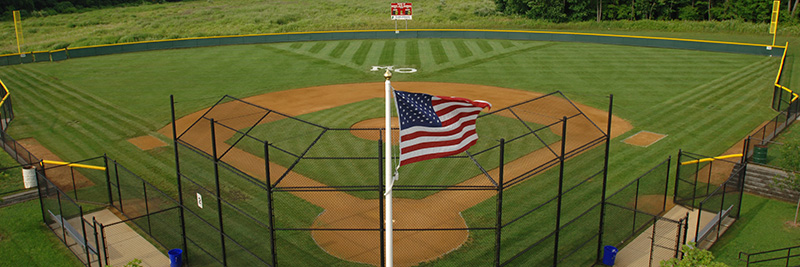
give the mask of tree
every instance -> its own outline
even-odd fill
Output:
[[[691,242],[688,244],[682,246],[681,251],[683,254],[683,259],[679,260],[675,258],[668,260],[660,261],[660,267],[697,267],[701,266],[706,267],[726,267],[729,265],[715,261],[715,259],[711,252],[696,247],[695,242]]]

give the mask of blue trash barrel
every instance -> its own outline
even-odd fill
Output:
[[[170,267],[180,267],[183,265],[182,256],[182,249],[172,249],[168,251],[168,255],[170,260]]]
[[[604,254],[602,259],[602,263],[609,266],[613,266],[615,262],[615,258],[617,253],[618,253],[618,249],[616,247],[612,246],[605,246],[604,249]]]

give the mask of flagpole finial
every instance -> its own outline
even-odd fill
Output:
[[[392,77],[392,73],[387,69],[385,73],[384,72],[384,76],[386,80],[390,80]]]

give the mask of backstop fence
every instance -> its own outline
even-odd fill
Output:
[[[185,209],[183,220],[187,263],[203,265],[335,265],[352,262],[380,265],[384,259],[382,128],[338,128],[322,126],[312,120],[327,122],[340,114],[313,113],[295,117],[226,96],[195,121],[177,123],[182,129],[176,132],[176,155],[180,201]],[[426,263],[447,266],[464,264],[491,265],[570,266],[591,264],[597,260],[600,244],[614,239],[601,240],[606,153],[601,149],[591,149],[608,141],[608,136],[559,91],[479,116],[477,130],[482,139],[466,155],[435,159],[404,166],[394,187],[394,262],[403,265]],[[373,111],[381,112],[381,105],[375,105]]]

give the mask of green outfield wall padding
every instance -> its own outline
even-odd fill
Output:
[[[486,39],[496,39],[538,41],[576,42],[647,47],[698,50],[703,51],[748,54],[766,56],[782,56],[783,48],[769,48],[765,45],[752,45],[685,40],[648,38],[629,36],[620,36],[543,32],[464,30],[415,30],[409,31],[403,30],[398,32],[392,31],[371,31],[295,33],[202,38],[166,40],[149,42],[73,48],[66,51],[51,52],[47,60],[35,60],[35,62],[48,61],[57,61],[73,58],[157,50],[184,48],[207,47],[211,46],[290,42],[341,40],[368,39],[398,39],[431,38]],[[0,60],[0,66],[34,62],[33,56],[29,59],[21,58],[17,55],[1,55]]]
[[[51,61],[49,52],[35,52],[31,54],[33,54],[33,58],[34,62],[44,62]]]
[[[67,57],[67,52],[66,50],[63,50],[59,51],[51,52],[51,60],[54,61],[58,61],[65,60],[69,57]]]

